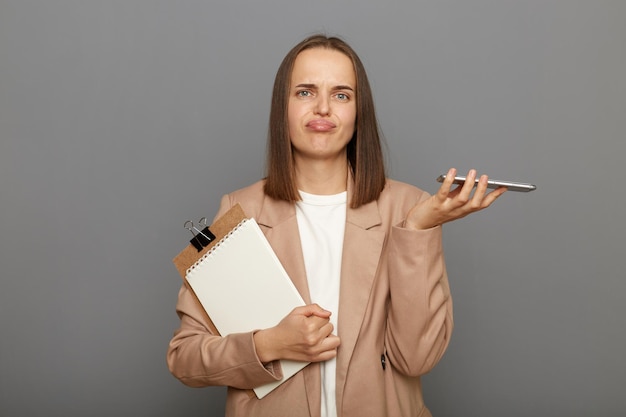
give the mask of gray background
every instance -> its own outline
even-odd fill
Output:
[[[421,2],[264,0],[259,2],[155,1],[143,0],[73,1],[0,0],[0,416],[218,416],[223,410],[224,388],[188,389],[170,375],[165,364],[165,348],[178,322],[174,309],[180,279],[170,260],[189,239],[183,220],[214,215],[221,195],[261,178],[271,87],[276,69],[284,54],[304,36],[319,31],[341,35],[360,53],[371,79],[383,132],[387,139],[390,175],[434,193],[437,175],[453,165],[463,171],[473,167],[494,177],[536,183],[539,189],[529,194],[508,193],[489,210],[445,226],[445,246],[455,304],[456,329],[449,350],[437,368],[424,378],[426,401],[436,416],[617,416],[626,414],[626,319],[624,158],[626,154],[626,1],[443,1]]]

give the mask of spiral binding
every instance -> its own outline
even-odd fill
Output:
[[[213,254],[219,247],[225,243],[225,242],[230,236],[235,234],[243,225],[247,223],[251,219],[244,219],[223,237],[213,246],[200,258],[192,265],[188,268],[186,273],[188,276],[191,272],[202,264],[204,260]]]

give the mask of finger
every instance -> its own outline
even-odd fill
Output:
[[[329,336],[322,341],[318,346],[318,351],[312,361],[325,361],[334,358],[337,354],[337,349],[340,344],[340,338],[336,336]]]
[[[322,339],[331,336],[334,330],[334,325],[329,322],[325,322],[319,329],[318,336]]]
[[[455,168],[450,168],[446,175],[444,180],[438,191],[437,195],[440,200],[445,200],[448,196],[450,194],[457,171]]]
[[[328,350],[335,349],[339,346],[341,342],[339,337],[334,335],[333,335],[326,337],[320,344],[323,350]]]
[[[316,316],[322,318],[330,318],[331,312],[322,308],[317,304],[310,304],[304,306],[298,307],[293,310],[293,313],[303,315],[307,317]]]
[[[328,318],[322,318],[315,316],[310,316],[305,319],[306,328],[305,328],[307,332],[314,335],[319,338],[325,337],[333,332],[334,328]]]
[[[487,191],[488,185],[488,176],[483,174],[480,178],[472,199],[472,206],[477,209],[481,207]]]
[[[315,303],[310,305],[309,304],[310,309],[309,312],[309,316],[316,316],[322,318],[328,318],[331,316],[332,312],[322,308],[322,307]]]
[[[486,208],[490,206],[493,202],[508,190],[506,187],[500,187],[495,190],[489,193],[484,199],[482,203],[482,208]]]
[[[341,339],[339,339],[339,336],[331,335],[326,337],[317,345],[317,349],[318,355],[322,355],[330,353],[333,358],[337,353],[337,349],[341,343]]]
[[[462,187],[460,192],[458,196],[460,200],[460,202],[464,203],[470,201],[470,196],[474,187],[475,183],[476,175],[477,173],[475,169],[470,169],[466,177],[466,180]]]

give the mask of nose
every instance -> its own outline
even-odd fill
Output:
[[[330,114],[330,101],[328,96],[324,94],[320,94],[317,98],[316,103],[315,112],[320,115],[322,116],[326,116]]]

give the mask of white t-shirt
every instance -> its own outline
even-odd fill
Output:
[[[311,300],[332,313],[330,320],[335,329],[333,334],[337,334],[337,320],[339,301],[341,263],[346,215],[347,192],[333,195],[314,195],[300,191],[301,201],[296,202],[296,212]],[[336,359],[321,363],[322,386],[321,393],[321,417],[337,417],[335,389],[336,375]]]

